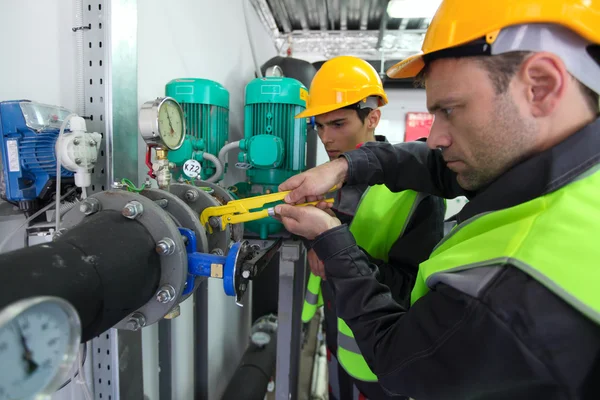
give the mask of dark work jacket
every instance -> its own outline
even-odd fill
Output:
[[[410,308],[392,298],[389,289],[376,280],[377,269],[357,247],[346,225],[342,225],[324,233],[315,239],[312,246],[325,264],[327,279],[335,294],[338,315],[346,321],[353,332],[363,355],[378,378],[381,386],[391,394],[407,395],[419,400],[509,400],[600,399],[600,327],[519,269],[509,266],[497,270],[474,298],[465,294],[443,282],[439,283]],[[563,187],[600,160],[600,119],[561,143],[515,166],[477,193],[464,192],[457,184],[455,174],[447,168],[439,151],[428,149],[424,143],[414,142],[399,144],[371,143],[344,155],[349,163],[348,184],[385,184],[393,191],[412,189],[450,198],[465,194],[470,200],[456,217],[458,223],[482,213],[515,206]]]
[[[379,267],[374,277],[381,283],[387,286],[394,301],[406,307],[410,304],[410,294],[414,285],[419,264],[428,258],[436,244],[442,239],[445,210],[444,200],[439,197],[430,195],[423,198],[409,222],[403,235],[395,242],[390,251],[388,263],[370,257],[370,261]],[[345,185],[336,193],[334,205],[332,209],[336,215],[341,221],[349,226],[357,210],[358,205],[368,186],[367,184],[358,184],[354,185]],[[323,296],[327,348],[334,354],[337,354],[337,315],[334,295],[328,281],[324,280],[321,285],[321,291]],[[374,389],[365,384],[358,383],[357,386],[370,398],[374,400],[381,398],[388,398],[384,394],[378,395]],[[387,143],[385,137],[380,135],[376,136],[377,142]]]

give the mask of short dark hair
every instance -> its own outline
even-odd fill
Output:
[[[527,57],[534,53],[527,51],[515,51],[493,56],[484,56],[474,57],[486,70],[491,80],[497,94],[502,94],[507,91],[511,81]],[[591,110],[597,113],[599,109],[600,96],[592,90],[577,80],[581,91],[584,96],[587,103]],[[418,87],[424,87],[427,73],[427,66],[415,77],[415,82]]]
[[[366,119],[369,114],[373,109],[371,108],[362,108],[360,107],[360,103],[355,103],[353,104],[352,104],[342,108],[342,109],[346,109],[355,110],[362,124],[364,124]]]

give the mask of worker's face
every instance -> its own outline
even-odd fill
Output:
[[[447,163],[448,168],[457,173],[457,179],[460,186],[467,190],[475,190],[489,183],[526,156],[534,146],[535,134],[535,124],[525,117],[515,101],[515,92],[511,86],[505,94],[497,94],[487,71],[475,59],[440,59],[431,63],[426,80],[427,106],[435,117],[431,132],[427,142],[430,148],[443,148],[443,158]]]
[[[370,112],[364,122],[361,121],[356,110],[344,109],[339,109],[315,117],[318,135],[324,146],[331,161],[341,154],[355,149],[358,144],[373,140],[374,131],[379,121],[381,115],[379,110],[374,110]]]

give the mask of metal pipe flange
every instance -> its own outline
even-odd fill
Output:
[[[161,275],[158,288],[172,287],[175,299],[180,300],[183,292],[188,270],[187,255],[184,242],[177,226],[167,211],[162,209],[154,200],[142,195],[121,190],[111,190],[94,194],[90,196],[99,202],[100,212],[115,211],[124,214],[123,223],[139,223],[144,226],[158,247],[163,248],[159,243],[164,243],[167,248],[161,256]],[[143,315],[145,320],[145,325],[151,325],[161,320],[177,306],[178,301],[160,302],[153,295],[146,304],[116,324],[114,328],[132,330],[133,325],[131,321],[136,316]],[[74,227],[83,221],[86,215],[76,206],[64,215],[62,223],[63,227],[67,229]],[[98,232],[100,241],[102,232]]]

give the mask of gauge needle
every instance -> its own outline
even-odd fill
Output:
[[[168,108],[167,109],[167,117],[169,122],[170,130],[171,135],[173,135],[174,131],[171,120]]]
[[[16,322],[18,332],[24,351],[22,358],[27,362],[27,373],[30,375],[34,373],[38,368],[38,364],[33,361],[32,356],[32,351],[28,348],[26,340],[19,323]]]

